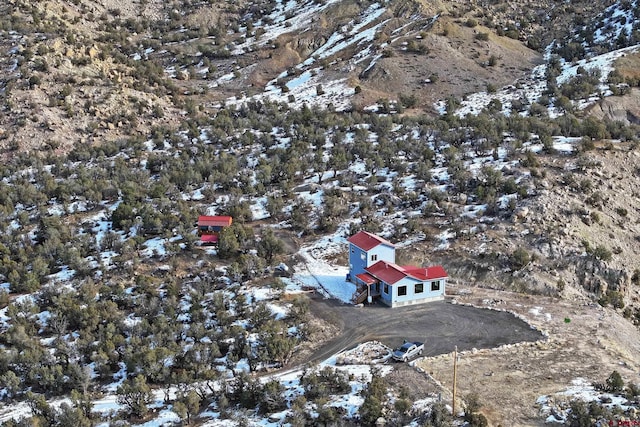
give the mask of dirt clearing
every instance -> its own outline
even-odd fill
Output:
[[[338,327],[340,331],[335,337],[321,346],[311,357],[309,361],[321,361],[342,350],[367,341],[379,341],[393,349],[402,344],[403,340],[420,341],[425,343],[424,355],[433,356],[450,352],[457,346],[461,350],[498,347],[502,345],[543,339],[543,335],[525,322],[510,314],[502,311],[484,309],[438,301],[414,306],[391,308],[377,304],[361,307],[343,304],[335,300],[323,299],[317,297],[311,300],[311,311],[318,318]]]
[[[590,382],[603,382],[613,370],[619,371],[625,381],[639,382],[638,369],[640,362],[640,335],[637,329],[615,312],[589,302],[570,301],[475,288],[460,290],[465,294],[456,296],[456,301],[482,306],[490,306],[514,312],[547,334],[549,339],[498,348],[463,352],[459,353],[457,395],[462,398],[470,393],[477,393],[483,406],[483,412],[493,425],[545,426],[535,401],[539,396],[563,391],[570,386],[573,379],[583,378]],[[452,354],[419,360],[417,364],[443,386],[443,394],[451,398],[452,380]]]

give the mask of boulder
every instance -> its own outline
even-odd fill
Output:
[[[627,125],[640,123],[640,91],[634,87],[630,94],[622,96],[615,96],[607,97],[602,100],[591,109],[590,114],[596,118],[611,121],[618,121]]]
[[[529,208],[522,206],[517,208],[516,208],[513,213],[513,221],[516,222],[526,222],[530,213]]]

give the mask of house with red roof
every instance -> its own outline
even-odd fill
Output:
[[[348,239],[349,247],[349,277],[346,279],[356,284],[356,276],[365,272],[365,268],[370,266],[383,259],[391,262],[395,262],[395,245],[380,237],[365,231],[360,231]]]
[[[201,215],[198,219],[197,227],[198,233],[201,239],[201,243],[206,244],[214,245],[218,242],[220,233],[223,228],[231,226],[232,222],[232,216],[209,216]]]
[[[419,267],[413,266],[402,266],[395,264],[395,246],[386,240],[367,232],[362,231],[348,239],[349,245],[349,265],[350,271],[348,279],[357,285],[358,290],[354,296],[354,303],[360,303],[365,301],[372,302],[374,298],[379,298],[381,302],[391,307],[414,304],[443,299],[448,275],[442,266]]]

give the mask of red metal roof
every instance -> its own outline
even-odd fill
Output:
[[[427,272],[427,278],[428,280],[441,278],[447,278],[448,276],[443,266],[437,265],[435,266],[431,266],[426,268]]]
[[[356,246],[361,249],[367,251],[381,244],[383,244],[395,248],[395,245],[380,237],[368,232],[364,231],[360,231],[354,235],[349,238],[348,241]]]
[[[438,265],[439,266],[432,266],[424,268],[417,267],[413,266],[404,266],[400,267],[409,275],[420,280],[430,280],[449,277],[443,267]]]
[[[366,269],[370,274],[388,284],[393,284],[404,278],[407,275],[398,265],[384,261],[379,261]]]
[[[207,216],[201,215],[203,216],[199,216],[198,222],[198,226],[213,226],[224,227],[232,225],[232,216]]]
[[[217,243],[218,241],[218,236],[214,234],[210,234],[208,235],[202,235],[201,238],[201,242],[206,243]]]
[[[367,272],[379,279],[388,284],[394,284],[407,276],[421,281],[445,278],[448,277],[446,272],[442,266],[435,266],[423,268],[412,266],[399,266],[395,264],[384,261],[380,261],[365,269]]]
[[[374,284],[374,283],[378,282],[378,279],[367,273],[362,273],[355,276],[364,283],[368,285]]]
[[[427,280],[427,270],[426,268],[422,268],[411,266],[401,266],[400,268],[408,275],[417,279],[422,280]]]

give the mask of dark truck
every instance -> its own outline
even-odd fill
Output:
[[[399,361],[405,362],[417,356],[422,355],[424,348],[424,343],[420,342],[413,342],[405,341],[403,345],[393,351],[392,356],[394,360]]]

